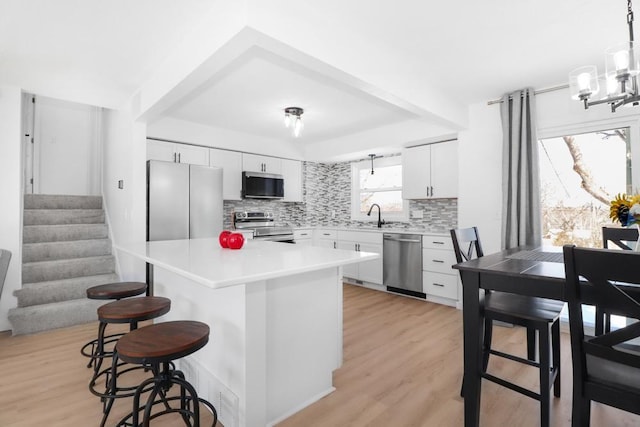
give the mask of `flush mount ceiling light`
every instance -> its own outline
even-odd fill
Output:
[[[285,127],[292,129],[292,133],[294,137],[298,137],[303,129],[304,125],[301,119],[301,115],[305,112],[302,108],[296,107],[289,107],[284,109],[285,114],[284,121]]]
[[[638,88],[637,76],[640,71],[640,46],[634,43],[632,1],[627,0],[627,20],[629,35],[629,41],[616,45],[605,50],[605,75],[599,78],[596,66],[586,66],[575,69],[569,75],[569,84],[572,98],[583,102],[586,110],[593,105],[608,103],[614,113],[618,107],[628,104],[639,105],[640,99]],[[601,99],[590,101],[600,90],[600,79],[606,92]]]

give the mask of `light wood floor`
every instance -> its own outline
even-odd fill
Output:
[[[462,369],[462,329],[461,312],[451,308],[346,284],[344,310],[344,364],[334,375],[335,392],[281,423],[278,427],[337,426],[463,426],[463,400],[458,396]],[[0,427],[69,426],[98,426],[101,416],[99,399],[86,390],[91,371],[85,367],[87,360],[78,353],[81,345],[95,336],[97,324],[90,324],[29,336],[11,337],[8,333],[0,334]],[[484,382],[482,392],[481,426],[539,426],[538,402],[491,383]],[[552,426],[570,426],[571,384],[569,336],[562,334],[563,397],[552,401]],[[533,368],[495,358],[490,363],[489,371],[518,379],[521,385],[536,389],[539,373]],[[592,426],[640,426],[639,417],[597,404],[592,405]],[[500,349],[524,355],[525,335],[520,328],[498,328],[493,334]],[[122,400],[113,409],[109,425],[113,425],[129,408]],[[181,425],[175,419],[151,425]]]

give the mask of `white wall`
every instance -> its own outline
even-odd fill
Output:
[[[103,193],[107,218],[114,244],[132,241],[145,241],[146,235],[146,125],[134,122],[131,113],[125,110],[104,110],[103,123],[104,136],[103,151]],[[145,281],[145,264],[115,251],[118,262],[120,278],[125,281]],[[123,180],[124,188],[118,189],[118,180]]]
[[[100,124],[98,111],[96,107],[44,97],[37,96],[35,108],[34,151],[34,194],[100,195],[100,158],[98,133]]]
[[[459,179],[458,216],[458,226],[462,228],[474,226],[478,227],[485,254],[501,250],[502,165],[502,134],[500,118],[500,106],[497,104],[489,106],[484,103],[470,106],[469,111],[470,129],[458,133]]]
[[[0,248],[7,249],[12,252],[12,257],[0,300],[0,330],[10,330],[11,326],[7,317],[9,308],[15,307],[17,303],[12,291],[21,288],[21,246],[22,214],[23,198],[21,132],[21,112],[22,98],[21,89],[14,87],[0,86],[0,214]]]

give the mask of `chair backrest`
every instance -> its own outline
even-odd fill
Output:
[[[629,228],[607,227],[602,227],[603,248],[609,248],[609,241],[619,248],[626,250],[633,250],[626,242],[633,242],[637,241],[639,236],[637,228]]]
[[[0,249],[0,296],[1,296],[8,268],[11,257],[11,252],[4,249]]]
[[[584,383],[598,383],[615,382],[612,376],[603,381],[600,375],[594,372],[596,366],[603,364],[588,361],[609,361],[632,370],[638,369],[637,374],[640,375],[640,353],[635,354],[613,347],[640,336],[640,323],[635,323],[612,332],[593,337],[585,337],[581,306],[583,304],[602,306],[607,311],[640,320],[640,294],[632,285],[640,285],[640,274],[638,267],[640,263],[640,253],[632,251],[578,248],[570,244],[563,247],[566,275],[565,294],[568,304],[574,379],[574,386],[584,390]],[[604,393],[600,393],[600,398],[592,398],[610,405]]]
[[[458,263],[464,262],[473,259],[478,258],[483,256],[483,253],[478,232],[477,227],[469,227],[471,228],[457,229],[451,229],[450,231],[456,257]]]

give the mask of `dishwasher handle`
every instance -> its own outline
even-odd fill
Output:
[[[402,242],[415,243],[421,243],[421,240],[419,239],[410,239],[394,238],[385,236],[384,235],[383,240],[392,241]]]

